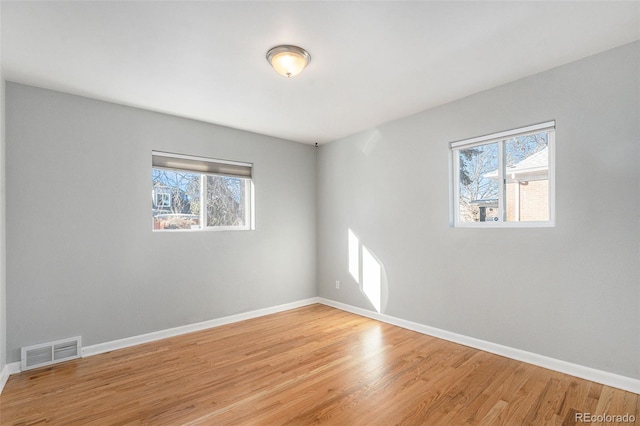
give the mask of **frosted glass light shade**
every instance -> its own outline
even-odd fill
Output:
[[[305,50],[297,46],[285,45],[277,46],[269,50],[267,54],[267,60],[278,73],[286,77],[291,77],[298,74],[307,66],[311,59],[310,54]]]

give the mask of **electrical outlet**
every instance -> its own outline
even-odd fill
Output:
[[[340,289],[340,281],[336,280],[335,283],[336,289]]]

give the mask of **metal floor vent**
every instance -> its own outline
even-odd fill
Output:
[[[81,336],[69,338],[25,347],[21,348],[21,370],[23,371],[53,364],[81,357]]]

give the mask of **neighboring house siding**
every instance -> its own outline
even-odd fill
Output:
[[[549,220],[549,180],[541,180],[518,182],[511,182],[506,184],[506,215],[507,221],[545,221]]]

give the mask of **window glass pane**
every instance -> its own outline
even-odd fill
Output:
[[[152,173],[152,203],[153,229],[199,229],[200,195],[200,174],[178,171],[159,169],[153,168]]]
[[[207,226],[248,226],[247,220],[246,209],[248,204],[246,199],[248,180],[240,178],[221,176],[214,176],[206,175],[207,185],[207,191],[206,198],[207,202],[206,211],[206,218]]]
[[[498,143],[492,143],[459,150],[459,222],[474,222],[495,221],[499,220],[498,203]]]
[[[549,169],[548,136],[546,131],[540,133],[513,138],[505,141],[505,205],[506,221],[514,222],[531,221],[549,221]]]

